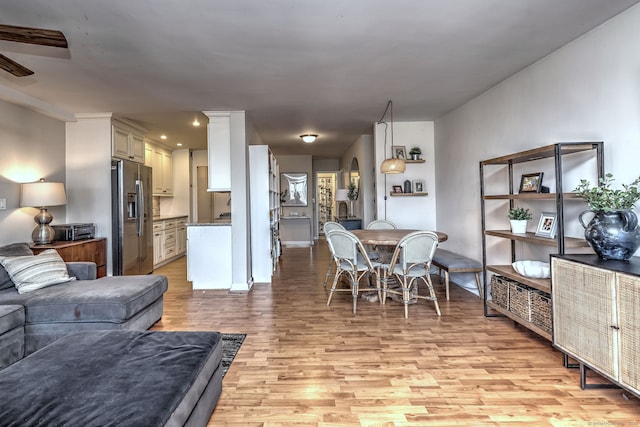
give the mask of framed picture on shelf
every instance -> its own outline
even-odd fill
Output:
[[[424,180],[413,180],[413,192],[416,193],[424,193],[426,188]]]
[[[519,189],[519,193],[524,193],[529,192],[536,193],[540,193],[542,189],[543,172],[538,172],[536,173],[524,174],[521,176],[521,180]]]
[[[537,236],[551,238],[555,238],[557,227],[557,214],[553,212],[542,212],[539,221],[535,234]]]
[[[406,147],[404,146],[392,146],[392,149],[393,157],[396,158],[404,160],[407,158],[406,151]]]
[[[403,191],[402,186],[400,185],[393,185],[392,190],[393,188],[393,193],[402,193]]]

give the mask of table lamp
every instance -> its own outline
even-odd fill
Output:
[[[37,225],[32,232],[32,239],[35,244],[48,244],[53,241],[55,233],[54,229],[49,225],[53,219],[52,215],[48,212],[47,207],[52,206],[57,206],[66,204],[66,196],[63,183],[55,182],[46,182],[42,177],[39,182],[22,184],[22,190],[21,207],[35,207],[40,209],[40,212],[33,218]]]
[[[337,189],[335,195],[335,201],[338,202],[345,202],[349,201],[349,197],[348,196],[349,190],[347,189]],[[347,216],[350,216],[351,212],[347,212]]]

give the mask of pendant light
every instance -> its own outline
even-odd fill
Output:
[[[404,173],[406,169],[406,165],[403,159],[398,158],[394,158],[393,155],[389,158],[386,158],[381,164],[380,169],[381,173],[386,174],[395,174]],[[382,122],[388,110],[390,110],[391,136],[391,145],[393,148],[393,110],[392,101],[389,99],[386,109],[378,123],[385,123],[385,128],[384,151],[386,156],[387,144],[387,134],[386,123]]]

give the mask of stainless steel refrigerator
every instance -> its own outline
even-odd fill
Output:
[[[153,270],[152,195],[152,168],[130,161],[113,159],[111,170],[112,216],[112,245],[113,275],[150,274]]]

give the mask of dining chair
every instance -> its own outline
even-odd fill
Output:
[[[379,273],[380,263],[372,262],[369,258],[361,241],[352,233],[346,230],[333,230],[326,234],[328,244],[331,252],[336,264],[336,269],[333,282],[327,302],[329,306],[334,292],[339,292],[350,291],[353,299],[353,314],[356,315],[358,292],[377,290],[379,301],[382,301],[382,289],[380,286]],[[359,288],[359,281],[366,275],[374,275],[376,286],[372,287]],[[347,276],[349,283],[349,289],[338,289],[337,285],[341,276]]]
[[[391,258],[390,263],[381,266],[383,277],[380,281],[382,283],[384,296],[383,303],[384,305],[388,294],[402,295],[404,307],[404,316],[408,319],[408,306],[411,299],[419,298],[434,302],[437,315],[441,315],[437,299],[430,276],[430,271],[432,259],[438,245],[438,235],[431,231],[417,231],[409,234],[401,239],[398,243]],[[418,288],[418,279],[423,280],[430,295],[419,295]],[[401,288],[400,290],[390,288],[388,279],[392,276],[396,278]]]
[[[386,220],[374,220],[369,223],[366,228],[369,229],[396,229],[397,227],[393,222]],[[379,253],[380,249],[375,246],[369,246],[368,254],[371,260],[380,260],[381,257],[387,259],[389,258],[389,254],[386,249],[382,249],[382,254]]]
[[[393,222],[386,220],[374,220],[369,223],[366,228],[369,229],[396,229],[397,227]]]
[[[326,237],[329,232],[335,230],[345,230],[344,226],[337,222],[327,221],[329,222],[324,223],[323,228],[323,232]],[[329,262],[328,266],[323,285],[323,287],[326,287],[328,281],[330,276],[332,276],[333,267],[336,263],[333,255],[332,258]],[[328,243],[328,238],[327,241]]]

